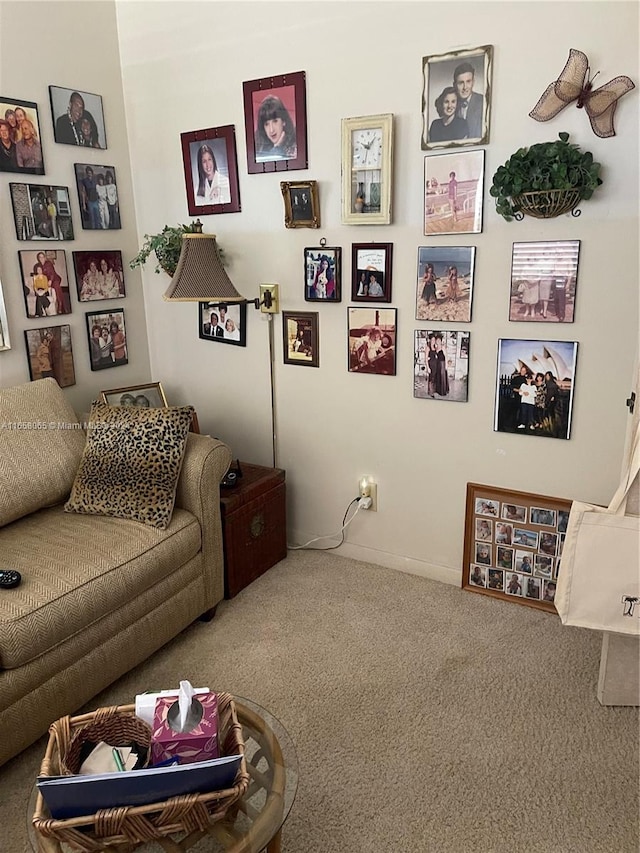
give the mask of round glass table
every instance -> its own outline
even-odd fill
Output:
[[[167,853],[217,853],[222,850],[231,853],[279,853],[281,830],[294,802],[298,781],[298,767],[295,747],[284,726],[269,712],[249,699],[234,698],[238,720],[241,724],[245,746],[245,759],[250,782],[245,794],[224,818],[213,823],[205,830],[199,830],[148,842],[127,842],[90,848],[107,853],[156,853],[161,850]],[[40,814],[46,809],[34,785],[27,812],[29,839],[35,853],[70,853],[74,848],[41,834],[34,826],[32,821],[37,808]]]

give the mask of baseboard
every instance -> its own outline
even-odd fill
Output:
[[[333,554],[375,564],[388,568],[456,586],[460,586],[461,580],[461,569],[436,565],[420,560],[390,553],[347,542],[332,550]],[[289,541],[293,546],[307,542],[310,538],[308,534],[302,534],[295,531],[289,531]],[[313,548],[326,548],[339,542],[339,538],[329,537],[323,538],[308,547]]]

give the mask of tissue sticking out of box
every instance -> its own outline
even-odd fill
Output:
[[[167,720],[172,730],[179,733],[190,731],[202,720],[203,708],[200,702],[194,698],[195,692],[192,686],[188,680],[180,681],[177,710],[175,703],[170,707],[167,716]]]

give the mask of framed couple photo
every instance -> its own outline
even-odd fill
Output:
[[[182,133],[180,137],[181,141],[188,209],[190,215],[240,212],[240,201],[235,130],[233,124],[212,128]]]

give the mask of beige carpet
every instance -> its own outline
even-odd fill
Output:
[[[291,552],[289,557],[231,601],[222,604],[213,623],[197,623],[152,658],[96,698],[90,707],[131,700],[138,690],[174,686],[181,679],[246,696],[269,708],[287,727],[296,745],[300,764],[299,792],[283,834],[283,853],[599,853],[638,853],[638,710],[600,706],[596,693],[601,638],[597,633],[562,627],[556,616],[379,567],[319,552]],[[0,850],[4,853],[28,852],[26,805],[44,748],[44,739],[0,770]]]

